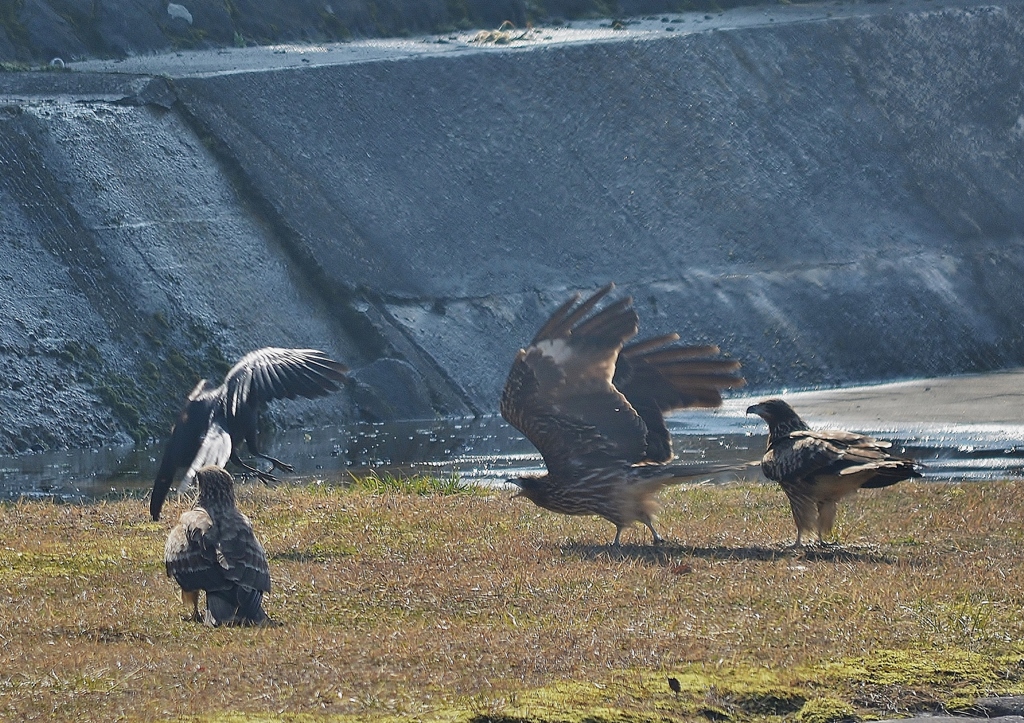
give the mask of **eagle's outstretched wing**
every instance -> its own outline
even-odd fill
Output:
[[[721,358],[717,346],[688,346],[672,345],[680,337],[674,333],[626,345],[619,354],[612,384],[623,394],[645,423],[647,430],[646,460],[662,463],[672,460],[670,436],[664,420],[664,414],[674,410],[697,407],[714,408],[722,404],[721,389],[742,387],[745,383],[744,378],[736,373],[740,366],[738,361]]]
[[[629,298],[619,300],[585,319],[594,306],[614,287],[610,283],[580,304],[578,293],[556,311],[538,333],[529,346],[518,353],[506,382],[501,401],[501,414],[538,448],[550,472],[582,465],[589,466],[615,460],[631,463],[643,460],[646,447],[646,428],[638,414],[612,383],[616,360],[624,342],[637,333],[638,318]]]
[[[337,390],[348,370],[346,366],[335,361],[319,350],[279,348],[267,347],[248,353],[228,371],[224,384],[225,388],[224,413],[229,418],[239,415],[241,409],[247,406],[257,407],[275,399],[301,397],[316,398]]]
[[[736,372],[740,363],[718,357],[718,347],[672,345],[680,337],[674,333],[622,346],[637,333],[638,317],[630,298],[622,299],[587,317],[599,301],[615,287],[610,283],[580,304],[578,293],[555,311],[527,348],[518,353],[502,395],[501,414],[539,449],[550,472],[568,465],[594,465],[614,460],[631,464],[642,462],[668,462],[673,456],[663,413],[687,407],[715,407],[721,404],[720,389],[742,386],[745,382]]]

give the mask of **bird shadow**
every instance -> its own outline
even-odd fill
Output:
[[[561,555],[592,561],[601,560],[624,560],[658,566],[677,566],[680,558],[687,557],[720,561],[749,561],[768,562],[784,559],[791,559],[812,562],[862,562],[892,564],[896,562],[896,558],[883,554],[874,547],[827,545],[806,546],[799,548],[788,546],[695,546],[668,542],[657,545],[603,545],[569,542],[560,546]]]

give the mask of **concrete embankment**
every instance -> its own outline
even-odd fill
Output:
[[[248,51],[249,55],[135,58],[120,64],[73,64],[73,72],[0,74],[0,246],[7,257],[0,336],[0,451],[94,443],[157,432],[197,374],[214,375],[243,350],[266,344],[316,346],[362,368],[361,381],[325,403],[289,405],[276,413],[283,423],[493,411],[512,355],[565,294],[613,280],[636,298],[644,334],[677,329],[691,342],[713,341],[741,360],[753,388],[859,382],[1004,368],[1024,363],[1024,5],[996,4],[909,5],[734,11],[713,18],[682,16],[671,32],[657,19],[584,37],[544,30],[502,48],[482,48],[464,35],[414,43]]]

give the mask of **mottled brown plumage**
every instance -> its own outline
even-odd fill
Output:
[[[905,479],[921,476],[914,461],[893,455],[887,451],[892,446],[889,442],[850,432],[834,430],[812,431],[787,403],[780,399],[770,399],[748,407],[747,413],[759,415],[769,426],[768,448],[762,459],[762,470],[767,478],[778,482],[789,500],[797,529],[796,547],[800,547],[803,532],[815,532],[820,543],[830,534],[834,525],[838,500],[862,488],[877,488],[889,486]]]
[[[619,543],[622,530],[638,521],[650,528],[655,543],[663,540],[653,527],[654,496],[665,484],[736,469],[732,466],[667,464],[673,458],[664,412],[691,407],[714,407],[721,404],[720,390],[740,386],[745,382],[736,372],[740,363],[720,357],[716,346],[676,347],[677,333],[623,346],[637,333],[638,317],[630,298],[620,299],[591,315],[598,302],[614,288],[610,283],[580,304],[578,293],[555,311],[527,348],[518,351],[501,398],[501,414],[539,449],[547,468],[547,475],[509,480],[520,487],[520,495],[547,509],[569,515],[600,515],[616,525],[615,545]]]
[[[250,454],[270,461],[274,468],[292,471],[291,466],[260,451],[258,444],[257,421],[260,410],[271,400],[297,397],[316,398],[337,390],[346,377],[347,367],[331,359],[319,350],[266,347],[250,352],[229,370],[223,383],[217,386],[204,379],[193,389],[171,432],[154,484],[150,507],[152,518],[157,521],[177,469],[187,468],[179,488],[181,492],[189,486],[197,470],[206,465],[225,466],[229,461],[265,480],[274,480],[273,476],[241,461],[238,454],[241,443],[245,440]]]
[[[250,520],[236,508],[231,475],[219,467],[207,466],[197,472],[199,496],[193,508],[182,514],[178,525],[171,530],[165,546],[165,564],[167,575],[175,579],[181,589],[181,600],[192,609],[191,618],[212,625],[235,625],[266,624],[270,622],[262,608],[262,596],[270,590],[271,582],[266,553],[252,531]],[[198,610],[199,590],[206,591],[207,609],[202,615]]]

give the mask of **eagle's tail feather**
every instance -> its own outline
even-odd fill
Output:
[[[744,463],[678,463],[663,465],[638,465],[633,468],[641,478],[656,481],[659,485],[680,484],[700,478],[709,478],[724,475],[741,475],[749,472],[760,464],[759,462],[746,462]]]
[[[257,625],[266,621],[267,617],[262,608],[263,591],[238,586],[230,590],[214,591],[207,591],[207,609],[213,625]]]

